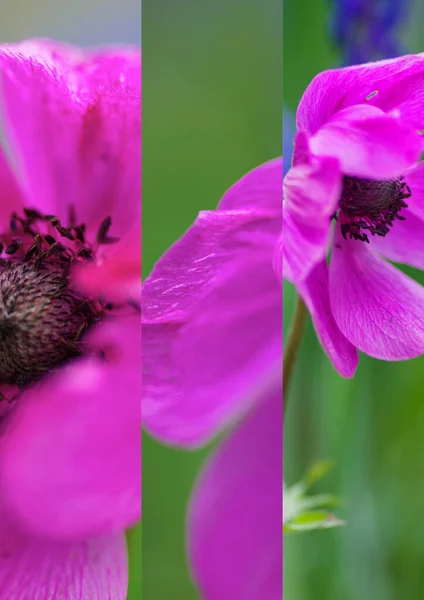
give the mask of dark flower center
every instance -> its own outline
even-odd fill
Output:
[[[404,200],[411,196],[411,190],[401,177],[393,180],[379,181],[355,178],[345,176],[343,182],[343,189],[338,212],[334,216],[340,223],[343,237],[363,241],[369,243],[368,234],[384,237],[390,230],[395,220],[402,220],[406,219],[398,213],[403,209],[408,207]]]
[[[10,262],[0,271],[0,382],[22,384],[53,368],[63,361],[79,354],[79,343],[82,332],[96,319],[96,313],[85,299],[69,288],[67,279],[63,274],[63,270],[44,261],[36,265],[34,260],[22,264]]]
[[[98,299],[88,299],[72,288],[69,276],[72,264],[92,260],[96,248],[85,241],[85,225],[75,225],[74,211],[70,211],[69,226],[64,227],[56,216],[42,215],[33,209],[25,209],[24,218],[13,213],[8,231],[0,235],[0,254],[4,253],[0,261],[0,384],[15,384],[21,387],[62,363],[81,354],[83,333],[95,322],[101,319],[112,306]],[[112,219],[108,218],[101,223],[97,234],[96,245],[118,241],[107,236]]]

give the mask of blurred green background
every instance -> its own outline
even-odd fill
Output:
[[[69,2],[65,0],[39,0],[32,2],[25,0],[0,0],[0,43],[13,42],[34,37],[48,37],[84,46],[115,43],[127,43],[141,45],[141,0],[80,0]],[[128,535],[128,542],[130,567],[128,600],[139,600],[141,595],[141,527],[137,526]]]
[[[284,536],[284,597],[288,600],[422,600],[424,591],[424,357],[401,363],[380,362],[361,355],[356,378],[345,381],[334,371],[320,347],[309,322],[296,369],[289,400],[284,432],[284,475],[288,484],[293,484],[316,459],[333,458],[337,467],[316,489],[342,496],[344,504],[336,513],[348,522],[345,528]],[[330,3],[313,0],[284,0],[284,101],[294,111],[305,87],[316,73],[338,64],[339,56],[328,35]],[[403,39],[408,51],[421,52],[423,5],[418,1],[403,31]],[[284,288],[284,321],[287,330],[293,310],[293,289],[288,283]],[[405,270],[424,285],[424,275],[410,268]]]
[[[223,193],[248,170],[281,153],[281,0],[216,0],[212,2],[193,0],[157,0],[143,3],[143,269],[145,277],[158,258],[194,220],[199,210],[215,207]],[[146,435],[143,440],[143,597],[147,600],[193,600],[198,597],[190,581],[184,549],[184,520],[189,493],[208,450],[185,452],[161,446]]]

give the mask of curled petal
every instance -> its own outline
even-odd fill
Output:
[[[5,600],[56,600],[60,599],[67,600],[125,600],[127,596],[128,576],[125,537],[121,532],[110,536],[70,543],[50,541],[24,535],[16,530],[3,519],[0,523],[0,597]]]
[[[298,129],[314,134],[324,124],[338,111],[350,106],[361,104],[367,104],[378,107],[385,112],[397,109],[403,121],[415,129],[421,129],[424,121],[424,108],[422,100],[422,79],[424,71],[424,54],[418,54],[349,67],[322,72],[314,78],[303,95],[299,105],[296,117]]]
[[[282,396],[280,388],[263,401],[228,437],[210,458],[197,482],[189,507],[187,522],[187,545],[193,576],[204,599],[211,600],[280,600],[282,596]]]
[[[214,211],[201,213],[192,227],[159,261],[144,284],[142,294],[143,330],[143,423],[150,433],[169,443],[192,446],[203,443],[240,413],[246,410],[266,381],[281,369],[282,290],[271,266],[275,244],[281,232],[281,220],[272,213],[252,209],[248,211]]]
[[[274,267],[277,273],[278,264],[282,262],[283,277],[294,284],[305,280],[316,264],[318,264],[326,255],[330,239],[331,230],[330,220],[323,220],[320,226],[319,222],[314,226],[308,226],[292,218],[289,212],[283,206],[283,233],[277,246],[274,258]]]
[[[225,193],[218,206],[218,210],[265,210],[273,212],[277,215],[281,215],[282,199],[282,171],[283,169],[282,158],[276,158],[265,163],[254,169],[245,175]]]
[[[401,360],[416,357],[424,352],[424,288],[392,265],[383,260],[363,243],[356,240],[344,240],[338,226],[335,231],[335,237],[330,269],[330,297],[331,309],[338,327],[346,338],[360,350],[376,358],[387,360]]]
[[[422,138],[413,127],[404,123],[399,117],[393,114],[387,114],[372,106],[359,105],[347,108],[336,113],[310,140],[310,148],[316,155],[326,155],[330,154],[339,160],[343,171],[346,175],[372,179],[390,179],[398,176],[412,165],[419,160],[423,144]]]

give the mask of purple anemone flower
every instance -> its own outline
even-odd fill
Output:
[[[188,549],[194,579],[204,599],[211,600],[247,600],[265,597],[270,600],[281,599],[282,458],[282,288],[273,267],[273,260],[282,225],[281,203],[282,159],[275,159],[253,170],[236,183],[223,197],[216,211],[202,211],[191,228],[160,259],[143,285],[142,301],[143,315],[143,423],[148,432],[166,443],[186,447],[199,447],[229,425],[237,424],[208,462],[197,483],[188,516]]]
[[[126,599],[127,591],[127,564],[125,530],[141,518],[141,415],[140,226],[141,168],[141,56],[137,48],[111,48],[84,50],[45,40],[31,40],[20,44],[0,46],[0,97],[3,135],[7,143],[0,148],[0,491],[0,598]]]
[[[424,55],[416,55],[324,72],[316,76],[304,93],[297,110],[297,129],[292,167],[285,177],[283,187],[283,237],[276,258],[277,265],[283,257],[283,275],[294,284],[309,310],[322,345],[336,368],[344,376],[353,376],[357,365],[359,350],[376,358],[392,361],[412,358],[424,353],[424,288],[389,262],[403,263],[422,269],[424,264],[424,163],[420,162],[424,139],[424,98],[423,93]]]

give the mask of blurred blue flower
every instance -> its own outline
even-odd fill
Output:
[[[406,18],[411,4],[410,0],[333,0],[334,8],[332,16],[331,31],[336,42],[341,48],[343,52],[343,61],[344,65],[355,64],[402,55],[404,51],[398,35],[399,29]]]
[[[291,165],[291,162],[293,150],[293,141],[296,128],[295,120],[294,116],[288,109],[284,108],[283,113],[283,146],[282,150],[283,154],[283,174],[285,175]]]

